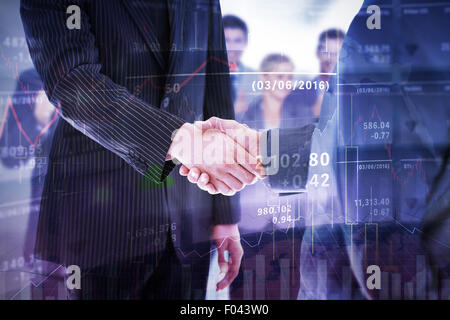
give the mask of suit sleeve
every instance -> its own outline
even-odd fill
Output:
[[[232,94],[228,63],[222,22],[219,1],[214,0],[211,6],[209,29],[208,52],[208,57],[209,61],[207,68],[204,113],[204,119],[208,119],[213,116],[224,119],[234,119],[234,110],[232,100]],[[213,195],[213,224],[234,224],[240,221],[239,195],[228,197],[221,195]]]
[[[164,161],[171,143],[172,133],[182,125],[184,121],[137,98],[123,87],[115,83],[101,72],[102,66],[99,62],[99,57],[89,19],[84,8],[85,0],[21,0],[21,15],[30,52],[33,61],[44,83],[46,92],[51,102],[61,110],[61,116],[74,127],[123,159],[142,174],[146,174],[156,182],[162,182],[173,168],[173,163]],[[67,9],[71,5],[78,5],[81,9],[81,29],[70,30],[66,27]],[[149,167],[158,169],[148,171]]]
[[[264,180],[266,184],[272,191],[282,193],[296,193],[305,191],[308,176],[309,162],[311,147],[312,135],[316,125],[308,125],[300,128],[276,129],[268,130],[262,134],[266,136],[261,139],[262,161],[266,169],[268,177]],[[288,165],[283,165],[282,158],[289,159]]]

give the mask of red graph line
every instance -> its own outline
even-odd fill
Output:
[[[51,126],[55,123],[58,118],[59,112],[61,107],[59,103],[57,107],[52,119],[49,122],[39,133],[35,138],[33,142],[26,131],[22,126],[15,109],[13,104],[10,98],[8,97],[6,106],[4,114],[0,128],[0,138],[2,137],[4,130],[7,117],[7,113],[9,109],[10,109],[18,127],[18,128],[24,137],[31,146],[35,146],[38,142],[40,137],[48,131]]]
[[[105,117],[101,118],[95,115],[91,115],[99,119],[104,120],[116,118],[120,110],[128,106],[132,99],[140,93],[145,86],[149,83],[153,88],[163,90],[167,90],[168,93],[175,91],[175,88],[168,88],[156,85],[153,80],[152,76],[147,76],[144,80],[134,91],[132,94],[133,95],[122,107],[122,108],[115,113]],[[230,71],[234,71],[237,70],[237,63],[230,63],[215,56],[211,56],[198,67],[196,68],[194,72],[189,75],[179,86],[178,90],[186,85],[203,69],[212,61],[216,61],[225,65],[228,66]]]
[[[230,63],[214,56],[211,56],[192,72],[184,81],[180,83],[179,88],[180,89],[186,85],[198,74],[206,67],[208,63],[212,61],[216,61],[225,65],[229,67],[229,71],[236,71],[238,67],[236,63]],[[152,77],[147,77],[135,92],[140,92],[140,91],[149,81],[152,86],[153,87],[157,89],[165,89],[165,87],[157,86],[153,81]],[[175,90],[174,88],[169,88],[168,91],[169,93]]]
[[[41,131],[37,136],[33,142],[26,131],[22,126],[15,110],[12,102],[9,96],[7,102],[5,109],[2,119],[0,127],[0,139],[4,132],[7,118],[8,110],[10,109],[20,131],[27,141],[31,145],[35,146],[39,140],[39,139],[54,123],[57,120],[61,106],[59,103],[52,119]],[[179,89],[180,89],[186,85],[201,71],[205,68],[210,61],[216,61],[228,66],[232,72],[237,69],[237,65],[235,63],[231,64],[221,59],[214,56],[212,56],[204,62],[189,76],[180,84]],[[135,91],[132,95],[137,95],[148,82],[155,88],[160,89],[164,89],[164,87],[158,86],[154,83],[152,77],[147,77],[139,87]],[[4,57],[2,50],[1,49],[0,54],[6,63],[10,61]],[[171,92],[176,89],[171,88],[167,91]],[[28,88],[23,88],[26,93]],[[131,101],[129,101],[124,105],[126,105]]]
[[[228,63],[228,62],[214,56],[212,56],[208,59],[202,64],[186,79],[180,84],[180,88],[181,88],[185,85],[197,74],[204,68],[205,68],[208,63],[212,60],[222,63],[228,66],[230,70],[230,71],[234,71],[237,69],[237,65],[235,63],[233,64]]]

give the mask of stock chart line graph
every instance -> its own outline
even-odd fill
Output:
[[[205,74],[200,72],[206,68],[208,64],[214,61],[220,63],[229,67],[229,71],[232,72],[238,70],[238,66],[237,66],[236,62],[230,64],[229,62],[214,56],[212,56],[207,59],[195,69],[192,73],[186,74],[174,74],[158,75],[157,77],[165,76],[167,78],[179,76],[186,76],[186,79],[181,82],[176,84],[176,86],[169,88],[162,86],[156,85],[152,79],[152,78],[156,76],[138,76],[128,77],[128,79],[144,79],[141,85],[138,86],[134,92],[135,95],[139,93],[142,89],[144,87],[149,83],[153,88],[158,89],[165,90],[169,93],[173,92],[177,92],[190,82],[195,76]]]
[[[44,277],[41,281],[35,282],[31,279],[19,290],[13,295],[8,299],[10,300],[15,300],[15,298],[19,296],[23,291],[30,287],[32,287],[37,288],[41,286],[49,279],[59,270],[64,269],[63,265],[59,265],[53,269],[50,273],[44,276]],[[26,273],[34,275],[36,275],[36,273],[30,272],[26,272]],[[19,271],[20,273],[19,269],[14,271]]]
[[[50,121],[39,133],[33,141],[23,127],[15,109],[14,105],[10,97],[7,97],[6,104],[2,116],[0,124],[0,139],[1,139],[6,129],[7,123],[8,113],[11,112],[20,131],[23,136],[29,144],[29,145],[34,146],[38,143],[40,137],[46,133],[54,124],[57,120],[61,110],[61,104],[57,105],[55,113]],[[190,74],[189,74],[185,80],[175,87],[171,88],[162,87],[155,84],[151,76],[147,76],[141,84],[137,87],[133,93],[133,95],[138,95],[141,90],[149,83],[156,89],[163,89],[169,92],[178,91],[186,85],[208,65],[212,60],[228,66],[230,71],[234,71],[237,70],[237,63],[230,63],[214,56],[211,56],[198,67]],[[3,50],[0,50],[1,57],[11,69],[13,66],[12,62],[3,55]],[[19,83],[23,92],[28,92],[29,90]],[[14,74],[16,74],[15,78],[18,78],[17,65]],[[165,76],[171,76],[170,74]]]
[[[2,118],[0,126],[0,140],[4,133],[6,126],[8,111],[11,111],[16,123],[19,130],[30,146],[36,146],[39,141],[39,138],[47,132],[54,124],[57,120],[60,112],[61,107],[60,103],[56,108],[54,114],[50,121],[43,127],[33,141],[23,127],[12,102],[10,97],[8,97],[5,109]]]

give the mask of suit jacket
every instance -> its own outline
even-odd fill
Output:
[[[236,223],[239,219],[239,212],[233,210],[229,198],[209,195],[192,186],[175,172],[171,173],[175,165],[165,160],[173,132],[184,123],[216,116],[223,118],[234,118],[219,1],[195,1],[169,0],[167,6],[162,2],[117,0],[90,1],[86,0],[22,0],[21,14],[32,59],[43,81],[50,101],[60,109],[62,118],[56,130],[50,156],[50,164],[44,188],[35,250],[38,258],[65,264],[76,264],[82,268],[109,265],[113,271],[116,262],[137,260],[143,256],[153,255],[155,265],[170,235],[181,258],[188,254],[194,243],[208,240],[210,225]],[[71,30],[65,25],[70,15],[65,12],[71,4],[81,8],[81,28]],[[169,51],[164,50],[165,44],[161,43],[161,32],[170,38]],[[166,24],[154,20],[160,14],[167,14],[170,33]]]

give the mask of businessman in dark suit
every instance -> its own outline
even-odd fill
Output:
[[[242,254],[237,226],[239,214],[227,197],[203,192],[172,171],[175,158],[189,167],[193,164],[191,145],[179,137],[187,137],[196,142],[207,144],[206,138],[199,137],[193,122],[214,116],[230,120],[234,117],[219,1],[146,0],[74,0],[22,0],[21,13],[31,57],[44,83],[49,100],[59,109],[64,121],[60,121],[55,132],[43,194],[35,249],[37,257],[67,266],[76,265],[81,268],[82,288],[70,292],[71,297],[85,299],[203,298],[209,261],[209,238],[211,231],[219,251],[220,268],[226,274],[217,289],[225,288],[236,276]],[[255,179],[257,170],[252,165],[234,163],[223,166],[207,163],[199,166],[216,179],[220,193],[231,194]],[[217,130],[208,137],[217,138],[233,150],[239,147]],[[70,28],[68,18],[79,12],[79,28]],[[225,260],[225,251],[230,251],[231,260]]]

